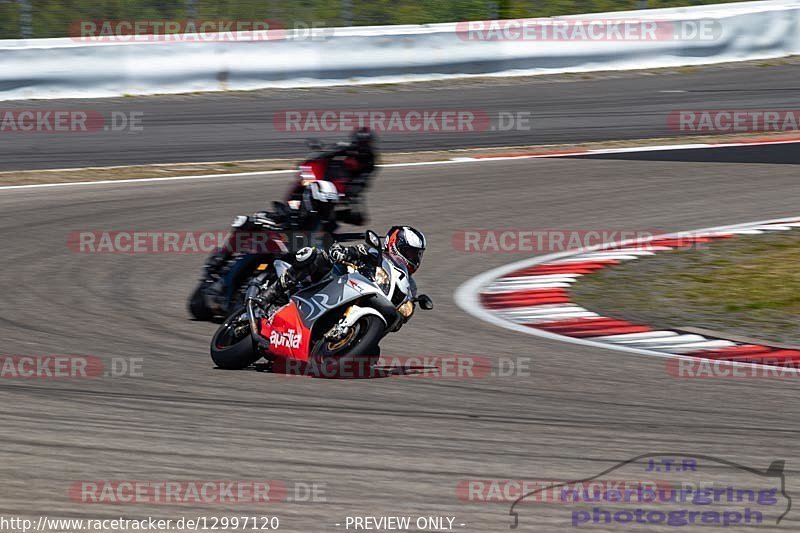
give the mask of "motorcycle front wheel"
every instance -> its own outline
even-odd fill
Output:
[[[212,339],[210,349],[212,359],[219,368],[233,370],[246,368],[261,358],[256,349],[252,338],[249,322],[244,308],[238,308],[229,316],[217,330]]]
[[[380,358],[380,351],[378,344],[385,329],[384,323],[375,315],[365,315],[352,326],[350,334],[341,340],[333,341],[322,339],[316,345],[311,355],[311,362],[314,375],[319,377],[340,378],[363,378],[372,376],[372,368]]]

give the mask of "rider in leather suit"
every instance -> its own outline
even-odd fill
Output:
[[[302,200],[298,209],[290,209],[279,203],[274,204],[275,211],[260,211],[249,217],[237,217],[232,228],[225,246],[220,249],[208,260],[206,268],[210,273],[221,269],[235,253],[240,253],[239,257],[209,289],[221,303],[229,301],[239,285],[236,281],[241,273],[250,272],[257,263],[262,262],[267,250],[256,247],[252,250],[237,250],[240,235],[253,237],[262,232],[262,242],[278,242],[270,234],[287,235],[287,232],[298,232],[291,235],[291,241],[272,252],[279,255],[294,252],[291,248],[298,242],[320,239],[324,242],[329,242],[338,226],[334,217],[334,207],[335,203],[319,196],[320,183],[315,183],[305,189]]]
[[[325,179],[335,183],[344,196],[345,208],[337,210],[336,219],[347,224],[364,225],[368,220],[362,193],[369,187],[371,176],[375,169],[376,157],[374,147],[375,137],[369,128],[363,127],[353,132],[350,143],[325,155],[329,162],[326,173]],[[298,184],[288,194],[289,201],[298,200],[303,188]]]
[[[319,281],[330,271],[335,263],[348,262],[358,264],[370,264],[379,265],[381,252],[365,244],[345,246],[335,242],[327,251],[319,248],[306,247],[296,253],[294,262],[279,279],[263,291],[260,298],[263,308],[285,299],[304,279],[309,278],[311,283]],[[384,251],[394,262],[405,267],[411,275],[419,268],[427,244],[423,233],[409,226],[394,226],[389,231],[383,245]]]

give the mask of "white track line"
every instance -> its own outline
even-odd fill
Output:
[[[695,352],[699,350],[710,349],[716,349],[736,346],[736,344],[730,341],[720,340],[709,340],[709,341],[666,348],[667,349],[674,353],[688,353]]]
[[[518,316],[537,316],[555,314],[570,312],[581,312],[588,311],[584,308],[573,304],[551,304],[549,305],[535,306],[516,309],[501,309],[496,312]]]
[[[176,176],[149,178],[113,180],[89,181],[57,183],[0,186],[0,190],[31,189],[40,188],[105,185],[128,184],[179,181],[243,178],[265,175],[293,173],[298,170],[294,169],[280,170],[258,171],[234,173],[226,173],[190,176]],[[377,165],[381,168],[428,166],[480,162],[485,160],[471,159],[457,159],[439,161],[404,163]],[[64,170],[77,171],[81,170],[80,168]],[[491,158],[484,161],[492,161]]]
[[[502,285],[492,285],[483,291],[487,294],[500,294],[522,290],[529,290],[561,288],[567,288],[571,286],[571,282],[551,282],[547,283],[532,283],[524,284]]]
[[[741,146],[755,146],[764,145],[800,143],[800,138],[791,140],[765,141],[752,141],[712,144],[696,143],[692,144],[676,145],[635,146],[623,148],[598,149],[561,153],[550,153],[525,155],[493,156],[476,158],[472,157],[456,157],[446,160],[422,162],[396,163],[377,165],[381,168],[398,168],[407,167],[489,162],[521,159],[552,158],[600,154],[608,154],[671,150],[718,148]],[[216,179],[226,179],[295,172],[296,169],[262,171],[192,176],[179,176],[133,179],[91,181],[0,186],[0,190],[18,190],[53,187],[65,187],[143,183]],[[58,169],[64,171],[77,171],[89,169],[74,168],[72,169]],[[116,166],[108,168],[122,168],[122,166]],[[91,169],[97,170],[98,166]]]
[[[552,264],[565,265],[572,263],[596,261],[603,260],[612,260],[627,261],[634,260],[643,255],[655,255],[654,252],[639,252],[635,254],[591,254],[578,256],[571,258],[559,260]]]
[[[633,339],[621,342],[632,345],[641,343],[642,344],[647,344],[651,346],[662,346],[689,344],[711,340],[703,336],[695,334],[678,334],[673,336],[649,339]]]
[[[497,284],[513,285],[517,285],[551,283],[570,283],[575,282],[578,277],[583,274],[546,274],[542,275],[517,276],[505,278],[498,280]]]
[[[561,321],[567,319],[575,319],[579,318],[584,319],[598,319],[605,318],[596,313],[588,311],[581,312],[573,312],[556,315],[543,315],[536,317],[531,317],[523,319],[522,317],[516,317],[511,321],[521,324],[543,324],[551,322]]]
[[[267,175],[284,174],[294,172],[296,170],[273,170],[271,171],[260,171],[236,173],[187,176],[178,176],[134,179],[108,180],[58,183],[0,186],[0,190],[11,190],[61,187],[121,184],[144,183],[180,181],[237,178]]]
[[[599,341],[617,342],[621,343],[640,342],[645,343],[662,341],[667,338],[680,335],[677,332],[665,330],[656,331],[637,333],[613,335],[607,336],[595,337],[592,339]]]

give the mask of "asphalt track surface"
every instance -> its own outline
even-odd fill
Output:
[[[496,126],[501,113],[530,113],[530,122],[508,131],[446,132],[388,132],[380,136],[382,151],[414,151],[649,138],[681,135],[667,126],[668,113],[685,109],[794,109],[798,87],[796,64],[769,66],[735,64],[697,69],[684,69],[677,73],[624,73],[591,75],[594,79],[582,79],[578,76],[467,80],[391,86],[277,90],[174,96],[135,97],[91,100],[55,100],[2,102],[0,109],[88,110],[101,112],[107,119],[112,112],[142,113],[143,131],[76,133],[3,134],[0,146],[0,170],[11,170],[179,162],[236,160],[302,156],[307,152],[305,138],[318,137],[330,142],[343,139],[345,133],[284,132],[277,128],[273,120],[278,112],[290,110],[466,110],[489,115]]]
[[[800,164],[800,151],[796,149],[797,144],[793,143],[787,144],[780,143],[764,145],[758,144],[709,148],[650,150],[639,152],[598,153],[581,156],[581,158],[638,161],[676,161],[702,163],[714,162],[741,163],[791,164]]]
[[[216,325],[189,321],[183,305],[203,261],[202,255],[150,254],[79,254],[66,247],[69,232],[79,230],[199,230],[224,228],[232,214],[252,211],[283,192],[288,176],[9,190],[0,193],[1,290],[3,305],[0,327],[4,354],[88,354],[103,358],[142,358],[143,377],[80,379],[5,379],[1,382],[0,515],[92,518],[277,515],[283,531],[337,531],[347,515],[451,515],[460,531],[504,531],[510,525],[509,504],[460,502],[455,489],[465,479],[581,479],[642,453],[706,454],[763,470],[774,460],[786,459],[787,491],[800,490],[798,423],[795,406],[800,387],[793,379],[676,379],[667,374],[665,360],[565,344],[503,330],[467,315],[452,301],[455,289],[472,276],[529,254],[478,254],[455,251],[451,235],[467,228],[655,230],[674,231],[797,214],[797,167],[783,164],[563,159],[499,161],[382,169],[369,200],[376,230],[405,221],[426,231],[431,244],[417,282],[437,303],[434,311],[416,316],[402,331],[384,340],[384,355],[456,355],[530,359],[531,373],[502,377],[434,379],[415,376],[343,381],[213,369],[207,345]],[[67,490],[76,480],[214,480],[265,479],[325,485],[325,502],[226,505],[91,505],[71,501]],[[571,519],[564,505],[529,505],[521,513],[523,531],[569,531]],[[672,531],[675,527],[613,526],[595,526],[594,531]],[[797,530],[799,512],[795,508],[779,527],[765,526],[763,530]],[[738,484],[751,486],[752,475],[727,471]],[[629,469],[615,478],[642,479],[642,471]]]

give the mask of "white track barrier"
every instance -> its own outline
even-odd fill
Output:
[[[590,38],[545,40],[515,37],[513,22],[497,21],[501,31],[493,41],[474,37],[487,34],[462,33],[467,23],[449,23],[432,25],[330,28],[313,39],[303,31],[287,30],[279,40],[228,40],[209,42],[125,42],[85,43],[72,38],[0,41],[0,100],[31,98],[95,97],[204,91],[243,90],[272,87],[302,87],[368,83],[390,83],[476,76],[503,76],[669,67],[782,57],[800,53],[800,1],[777,0],[561,17],[573,28],[590,21],[633,20],[656,22],[661,30],[671,25],[689,30],[704,25],[711,28],[712,38],[663,38],[639,40],[598,40]]]

